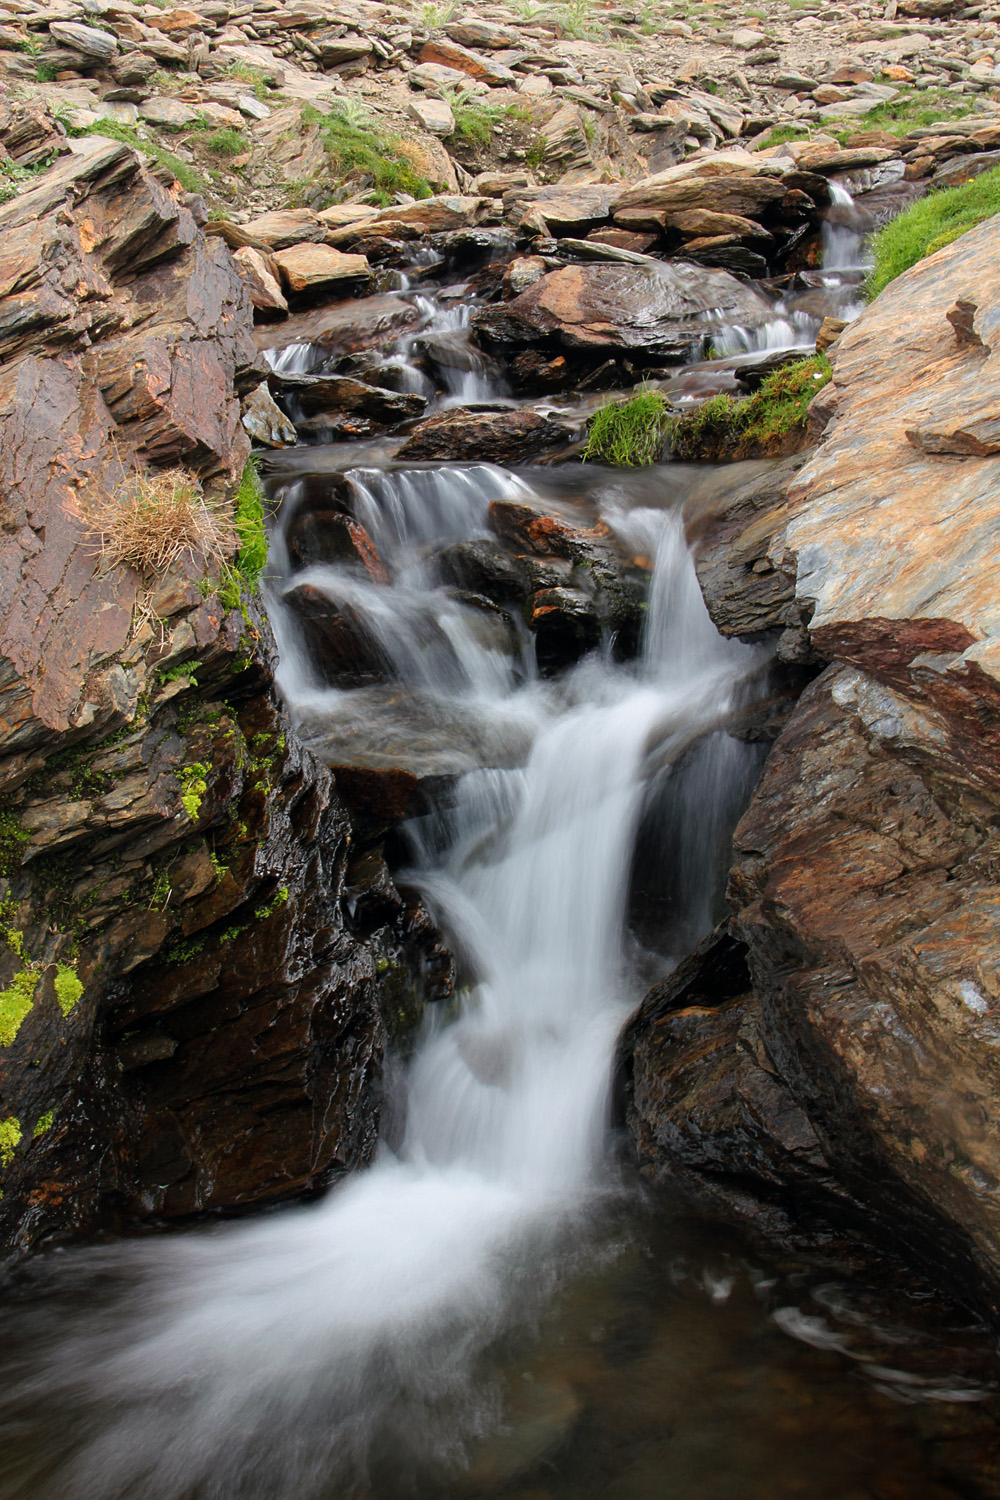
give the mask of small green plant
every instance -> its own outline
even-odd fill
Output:
[[[0,1163],[4,1168],[8,1167],[22,1139],[22,1131],[18,1119],[14,1117],[9,1117],[0,1122]]]
[[[13,1043],[24,1020],[32,1009],[39,976],[34,969],[25,967],[20,971],[0,994],[0,1047],[7,1047]]]
[[[526,152],[525,163],[530,170],[537,171],[543,167],[548,149],[548,143],[543,135],[538,134]]]
[[[250,144],[244,133],[236,127],[226,127],[216,130],[205,142],[206,149],[217,155],[227,157],[236,157],[247,154],[250,150]]]
[[[263,920],[270,916],[278,907],[286,903],[289,898],[289,891],[287,887],[280,887],[271,899],[258,913],[258,919]]]
[[[149,910],[163,911],[169,903],[171,895],[171,885],[168,870],[164,867],[157,873],[149,903]]]
[[[263,71],[246,62],[234,61],[224,71],[230,78],[247,84],[252,90],[255,97],[262,102],[266,102],[272,91],[272,87]]]
[[[444,26],[453,19],[459,7],[459,0],[450,0],[449,4],[441,5],[426,2],[422,7],[421,14],[421,20],[426,29],[436,29]]]
[[[32,1132],[32,1139],[34,1140],[45,1134],[51,1128],[54,1118],[54,1110],[50,1109],[38,1118]]]
[[[596,411],[588,423],[588,440],[583,456],[583,461],[597,461],[616,467],[640,467],[652,464],[662,459],[669,418],[668,402],[659,391],[641,389],[625,401],[610,401]]]
[[[947,245],[978,224],[1000,212],[1000,168],[995,168],[962,185],[929,193],[875,233],[870,242],[875,263],[865,285],[866,296],[873,299],[890,282],[919,261]]]
[[[207,791],[207,779],[210,769],[209,764],[194,762],[179,769],[178,778],[181,784],[181,803],[193,823],[197,821],[204,796]]]
[[[24,850],[30,840],[31,834],[21,826],[20,820],[16,813],[9,808],[0,808],[0,877],[9,878],[22,865]]]
[[[415,172],[397,138],[382,135],[373,119],[347,106],[345,102],[324,115],[311,106],[304,107],[300,114],[304,125],[316,124],[339,186],[350,179],[370,184],[382,205],[388,205],[397,193],[404,192],[415,198],[431,197],[430,184]]]
[[[73,967],[63,962],[58,964],[54,981],[54,991],[57,1002],[64,1017],[68,1017],[83,994],[84,987]]]
[[[198,664],[189,661],[175,664],[169,667],[157,667],[154,674],[158,682],[162,684],[181,679],[187,679],[192,687],[197,687],[196,669]]]

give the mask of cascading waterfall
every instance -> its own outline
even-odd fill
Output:
[[[831,179],[828,183],[831,207],[822,229],[820,287],[829,292],[829,313],[847,320],[857,316],[863,305],[851,289],[870,266],[852,195],[843,185]],[[712,344],[717,356],[730,357],[756,352],[777,351],[800,348],[807,352],[813,348],[822,319],[813,312],[791,307],[782,297],[775,305],[773,317],[757,326],[727,325],[712,335]]]
[[[320,1203],[235,1227],[84,1252],[73,1258],[76,1277],[112,1284],[113,1294],[41,1332],[7,1426],[38,1398],[61,1403],[65,1446],[38,1453],[25,1441],[0,1484],[3,1500],[51,1495],[66,1500],[215,1500],[405,1492],[410,1479],[438,1463],[462,1464],[463,1443],[496,1424],[496,1392],[477,1372],[483,1352],[503,1329],[533,1308],[557,1274],[557,1254],[617,1182],[606,1142],[607,1095],[614,1036],[636,995],[625,952],[624,912],[636,826],[650,781],[701,742],[710,746],[763,657],[760,651],[721,640],[707,618],[677,512],[636,511],[611,520],[656,557],[643,660],[627,667],[588,657],[558,683],[477,674],[475,653],[438,689],[488,717],[530,721],[534,740],[523,763],[510,769],[485,764],[460,780],[452,804],[414,829],[415,875],[450,936],[468,982],[459,1014],[431,1015],[403,1080],[405,1126],[400,1143]],[[490,485],[517,483],[490,471],[441,471],[431,479],[358,473],[355,498],[409,594],[381,588],[383,616],[435,591],[419,548],[431,538],[481,534]],[[325,699],[291,665],[284,690],[314,717]],[[426,687],[426,666],[401,654],[400,675]],[[711,819],[688,829],[688,859],[715,827]],[[373,583],[353,600],[361,612],[375,609]],[[743,793],[736,776],[722,803]],[[293,631],[277,604],[281,634]]]

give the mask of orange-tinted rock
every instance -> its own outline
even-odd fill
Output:
[[[419,54],[421,64],[434,64],[458,70],[472,78],[494,86],[513,86],[517,80],[511,69],[465,47],[456,42],[437,37],[425,42]]]
[[[260,252],[250,247],[241,247],[234,252],[233,260],[244,283],[253,306],[259,310],[283,315],[288,313],[288,304],[279,284],[276,266]]]
[[[308,243],[295,245],[275,252],[273,257],[286,287],[291,293],[317,292],[336,288],[343,283],[360,283],[370,278],[370,268],[365,255],[345,254],[329,245]]]
[[[95,673],[96,663],[114,658],[128,640],[139,579],[132,573],[106,574],[78,507],[78,489],[94,476],[117,473],[137,449],[145,461],[184,465],[207,477],[239,473],[250,447],[240,422],[239,393],[256,382],[248,299],[224,244],[204,241],[190,211],[145,172],[127,146],[95,137],[85,139],[22,194],[0,208],[0,284],[13,288],[2,303],[0,414],[7,436],[0,455],[0,482],[10,518],[0,538],[0,573],[9,583],[0,593],[0,656],[9,663],[0,695],[0,751],[19,747],[75,723],[108,722],[142,689],[138,678],[122,699],[117,678]]]

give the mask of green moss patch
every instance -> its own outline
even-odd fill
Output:
[[[32,1008],[39,977],[36,971],[26,968],[21,970],[0,994],[0,1047],[10,1046],[14,1041],[23,1022]]]
[[[73,967],[65,963],[59,963],[57,967],[54,982],[55,997],[64,1017],[71,1013],[83,993],[84,987]]]
[[[865,286],[867,296],[874,297],[890,282],[922,259],[932,254],[988,218],[1000,213],[1000,168],[995,168],[957,187],[931,192],[888,223],[873,236],[870,243],[875,263]]]
[[[831,366],[825,356],[819,355],[792,363],[768,376],[754,394],[740,401],[722,394],[712,398],[691,414],[667,419],[667,438],[675,457],[683,460],[744,458],[756,456],[777,456],[800,447],[811,399],[831,379]]]
[[[0,1165],[8,1167],[22,1139],[22,1132],[19,1121],[14,1117],[9,1117],[0,1122]]]
[[[588,440],[583,456],[584,461],[600,462],[616,467],[642,467],[658,462],[663,456],[665,442],[670,425],[669,405],[661,393],[651,390],[641,390],[627,400],[608,402],[597,410],[588,423]]]
[[[54,1118],[54,1110],[50,1110],[39,1117],[34,1127],[32,1134],[32,1140],[36,1139],[44,1134],[51,1128]]]

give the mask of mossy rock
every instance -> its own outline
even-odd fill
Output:
[[[832,372],[826,356],[820,355],[792,363],[768,376],[754,394],[740,401],[725,395],[716,395],[690,414],[668,419],[667,438],[672,456],[677,460],[723,462],[763,458],[783,458],[802,450],[810,441],[807,424],[808,408],[813,396],[828,383]]]

